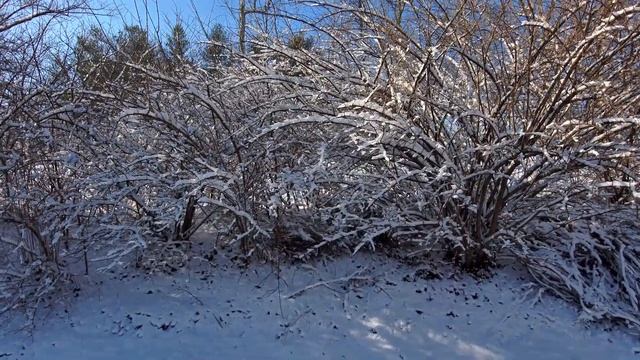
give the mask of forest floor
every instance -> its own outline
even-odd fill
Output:
[[[513,266],[506,266],[487,278],[476,278],[447,269],[438,271],[407,265],[386,257],[368,254],[319,261],[309,265],[281,265],[279,274],[272,265],[253,265],[244,270],[222,254],[218,254],[212,261],[195,261],[173,275],[132,273],[95,274],[79,279],[79,286],[46,313],[40,313],[33,330],[17,330],[22,323],[18,316],[2,320],[0,327],[0,359],[72,360],[77,359],[451,359],[493,360],[498,359],[640,359],[640,341],[623,331],[581,322],[576,308],[545,293],[540,294],[527,274]]]

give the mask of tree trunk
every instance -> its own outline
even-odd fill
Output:
[[[188,240],[189,236],[185,236],[189,231],[192,227],[195,213],[195,207],[196,203],[195,199],[192,195],[188,200],[183,221],[181,227],[179,236],[181,240]]]
[[[245,46],[246,24],[246,11],[245,0],[240,0],[239,7],[239,44],[241,53],[245,54]]]

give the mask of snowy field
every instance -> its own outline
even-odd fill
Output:
[[[600,326],[586,326],[579,321],[577,311],[568,304],[544,294],[536,304],[537,289],[531,286],[527,276],[508,266],[489,279],[477,279],[447,271],[437,274],[425,269],[418,270],[390,259],[363,254],[309,265],[282,267],[280,282],[271,266],[253,266],[244,271],[220,254],[213,261],[194,264],[173,276],[118,275],[84,278],[82,285],[40,321],[33,332],[15,331],[20,323],[15,319],[4,323],[0,340],[0,359],[89,359],[445,359],[473,359],[480,360],[515,359],[640,359],[640,343],[630,335]]]

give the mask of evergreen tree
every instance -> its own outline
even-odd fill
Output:
[[[228,35],[221,24],[216,24],[208,36],[208,42],[203,54],[203,59],[206,67],[213,69],[226,65],[228,61],[227,47],[229,43]]]
[[[115,76],[115,65],[110,47],[110,41],[104,34],[100,28],[94,26],[85,33],[78,37],[75,48],[75,68],[80,78],[87,87],[98,90],[103,90],[107,85]]]
[[[116,38],[116,43],[118,51],[116,58],[117,61],[124,62],[131,62],[138,65],[149,66],[158,65],[158,55],[152,43],[150,42],[147,31],[141,27],[136,25],[132,26],[126,25]]]
[[[93,27],[85,34],[79,36],[75,47],[76,71],[87,87],[98,90],[103,90],[111,83],[115,82],[128,83],[138,83],[145,80],[125,64],[130,63],[152,68],[159,66],[159,57],[155,47],[149,39],[147,31],[138,26],[126,26],[114,37],[107,36],[100,28]]]
[[[188,54],[190,44],[186,34],[186,32],[181,22],[177,21],[175,25],[172,28],[171,33],[167,39],[168,57],[168,62],[170,67],[174,67],[179,64],[184,63],[189,63],[190,61]]]

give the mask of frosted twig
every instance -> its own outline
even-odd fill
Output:
[[[364,276],[358,276],[368,269],[367,268],[363,268],[356,271],[350,275],[343,277],[331,280],[317,282],[309,285],[292,293],[288,295],[284,296],[284,298],[292,298],[296,297],[309,290],[322,286],[329,287],[329,285],[342,282],[349,282],[355,280],[370,280],[372,277]]]

